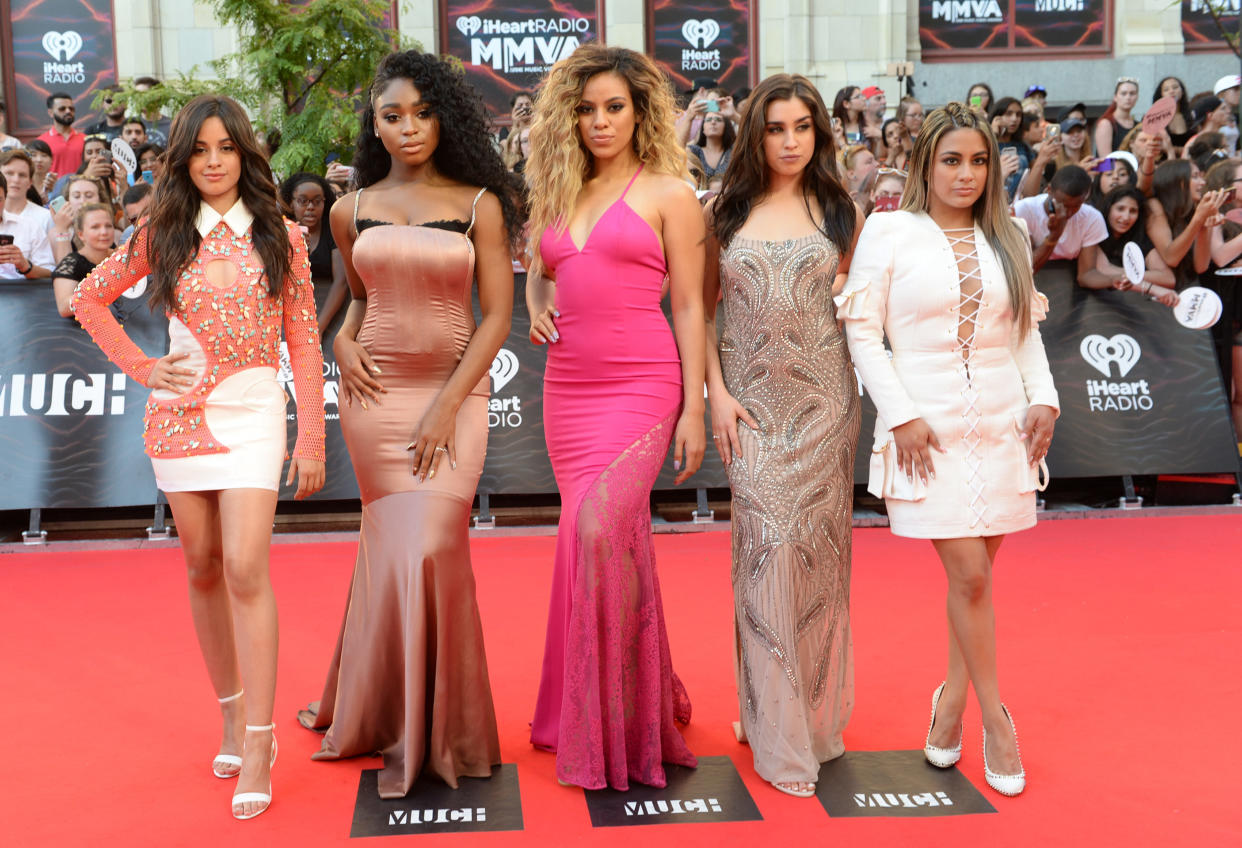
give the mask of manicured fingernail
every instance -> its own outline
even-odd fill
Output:
[[[674,470],[676,471],[680,470],[680,461],[675,459],[674,464]]]
[[[936,479],[936,476],[934,472],[930,472],[932,473],[930,475],[932,480]]]
[[[436,475],[436,471],[432,470],[429,474],[429,478],[433,479]]]
[[[382,373],[382,369],[378,366],[374,366],[374,372],[378,374]]]
[[[554,331],[552,338],[553,342],[555,342],[559,341],[559,333],[555,332]]]
[[[456,465],[455,460],[450,460],[450,467],[454,470],[456,470]]]
[[[562,314],[558,312],[560,311],[554,309],[554,313],[553,311],[554,316],[559,318]]]
[[[361,405],[364,410],[368,410],[369,408],[365,400],[361,400]]]
[[[406,449],[407,451],[411,450],[415,448],[415,443],[411,442],[407,447]]]

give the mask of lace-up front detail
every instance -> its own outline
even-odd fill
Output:
[[[961,395],[963,399],[962,414],[966,428],[962,440],[965,448],[966,480],[972,530],[982,523],[988,527],[987,504],[984,496],[981,419],[978,388],[975,384],[972,359],[974,354],[978,312],[983,308],[983,287],[974,227],[945,229],[944,233],[954,254],[959,273],[959,291],[957,331],[957,351],[960,357]]]

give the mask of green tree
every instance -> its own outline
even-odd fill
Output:
[[[143,93],[126,84],[119,89],[131,112],[145,114],[157,108],[171,114],[195,96],[207,92],[223,93],[241,102],[251,114],[256,129],[272,137],[277,133],[282,143],[271,161],[274,172],[288,174],[301,170],[322,171],[325,157],[333,151],[349,162],[357,131],[361,100],[380,60],[395,49],[422,49],[386,26],[385,18],[391,7],[389,0],[208,0],[221,24],[234,26],[239,34],[239,50],[209,64],[218,79],[200,79],[197,66]],[[102,106],[103,91],[96,97],[95,108]]]

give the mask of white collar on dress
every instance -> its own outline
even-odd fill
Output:
[[[205,201],[200,201],[200,206],[195,225],[200,237],[205,238],[218,224],[222,219],[236,235],[243,235],[249,228],[253,220],[253,216],[239,198],[231,208],[222,215],[213,208]]]

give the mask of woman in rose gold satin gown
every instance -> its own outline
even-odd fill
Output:
[[[489,142],[481,103],[446,64],[432,56],[411,52],[391,55],[378,68],[355,157],[359,190],[335,205],[330,220],[347,269],[353,300],[334,346],[341,372],[341,425],[358,480],[363,509],[359,551],[346,614],[321,700],[298,716],[305,727],[326,732],[317,760],[382,753],[378,787],[381,798],[404,797],[424,767],[455,788],[459,776],[488,777],[501,758],[469,551],[468,518],[486,452],[489,366],[509,330],[512,296],[510,248],[520,230],[515,183]],[[477,278],[482,319],[476,328],[471,306],[472,282]],[[454,143],[438,145],[442,132]]]

